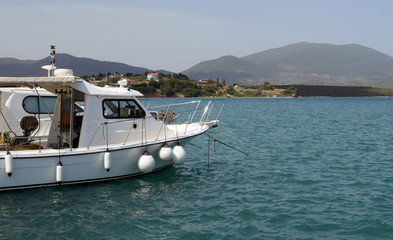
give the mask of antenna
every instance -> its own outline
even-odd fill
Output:
[[[50,45],[51,52],[50,53],[50,65],[45,65],[40,68],[44,69],[48,71],[48,77],[50,77],[54,75],[54,70],[57,68],[53,65],[55,65],[55,56],[56,52],[55,51],[55,47],[54,45]]]
[[[54,74],[55,64],[55,53],[56,55],[55,46],[53,45],[50,46],[51,51],[50,55],[51,57],[50,61],[52,73],[52,75]]]

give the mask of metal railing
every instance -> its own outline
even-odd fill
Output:
[[[142,128],[144,124],[146,128],[146,119],[153,118],[157,120],[161,120],[161,124],[156,136],[154,140],[158,140],[164,127],[164,131],[166,131],[165,125],[174,124],[181,121],[180,117],[188,116],[186,121],[183,121],[186,125],[184,133],[186,133],[189,124],[191,124],[200,111],[201,117],[199,122],[218,121],[224,106],[224,100],[220,99],[209,100],[209,101],[205,107],[201,108],[200,107],[202,100],[197,100],[188,102],[163,105],[149,107],[149,109],[159,109],[164,110],[164,118],[169,113],[175,113],[176,115],[173,121],[169,123],[165,121],[165,119],[159,119],[158,116],[152,116],[136,119],[128,119],[106,122],[99,123],[96,128],[87,145],[87,149],[89,149],[94,140],[98,133],[100,128],[102,128],[102,133],[108,148],[109,142],[109,130],[110,125],[118,124],[122,124],[126,122],[130,122],[130,127],[123,141],[121,141],[124,146],[129,139],[132,131],[136,129],[135,124],[139,121],[142,125],[141,132],[142,130],[141,139],[136,140],[136,142],[140,141],[143,146],[143,138],[144,134],[147,135],[142,131],[148,131]],[[214,120],[209,120],[216,102],[221,102],[221,106],[216,113],[217,114]],[[195,105],[191,108],[183,107],[189,105]],[[180,107],[179,111],[176,111],[176,107]],[[166,139],[166,132],[164,133]],[[105,132],[105,127],[107,128]],[[176,131],[176,135],[178,134]]]
[[[183,132],[186,133],[189,123],[190,125],[199,113],[201,116],[199,122],[218,121],[224,106],[224,99],[209,99],[206,105],[202,107],[200,107],[203,100],[197,100],[189,102],[164,105],[149,107],[149,109],[154,109],[166,107],[165,113],[171,112],[175,112],[180,115],[188,113],[188,119],[183,123],[187,124]],[[222,105],[216,113],[216,118],[209,120],[215,106],[219,101]],[[191,109],[186,109],[182,108],[180,111],[176,111],[176,107],[187,105],[192,104],[197,105]],[[173,123],[181,122],[177,117]],[[160,132],[159,132],[156,139],[158,139]],[[163,122],[160,131],[164,124],[164,120]]]
[[[164,111],[164,116],[170,112],[176,114],[172,122],[165,122],[165,119],[158,119],[158,117],[151,116],[135,119],[120,119],[116,121],[103,122],[98,124],[86,147],[89,149],[95,138],[100,131],[98,130],[102,127],[102,133],[108,148],[109,142],[109,127],[114,124],[129,123],[129,128],[127,132],[126,131],[124,140],[120,141],[124,146],[129,140],[132,131],[137,129],[137,123],[142,124],[142,128],[138,129],[141,131],[141,138],[135,140],[136,142],[140,141],[143,146],[143,143],[144,134],[146,139],[146,129],[143,129],[143,124],[146,128],[146,120],[150,118],[155,118],[161,122],[159,129],[154,140],[158,140],[164,128],[165,139],[167,137],[166,132],[167,130],[166,125],[177,124],[182,121],[186,125],[184,129],[184,134],[186,133],[189,125],[200,115],[199,122],[202,123],[210,121],[218,121],[224,106],[224,99],[209,99],[206,105],[201,107],[202,100],[196,100],[188,102],[163,105],[149,107],[149,109],[160,109]],[[38,150],[40,151],[45,148],[42,145],[44,139],[48,138],[48,136],[37,136],[38,132],[36,131],[34,135],[27,137],[16,136],[12,137],[8,136],[4,137],[2,134],[0,137],[0,146],[4,149],[9,150],[21,148],[31,143],[38,143]],[[40,127],[41,131],[47,132],[47,130]],[[174,135],[178,136],[178,127]],[[218,106],[218,110],[213,110]],[[215,114],[215,118],[211,116]]]
[[[124,123],[126,122],[130,122],[130,128],[125,139],[123,143],[123,145],[125,145],[134,127],[134,125],[138,119],[127,119],[123,120],[115,121],[99,123],[96,128],[87,146],[87,149],[89,149],[98,132],[98,131],[102,126],[103,132],[103,136],[106,141],[107,149],[109,145],[109,125],[116,124]],[[105,128],[106,126],[106,130],[105,132]]]

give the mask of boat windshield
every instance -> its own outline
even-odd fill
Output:
[[[133,100],[117,99],[107,99],[103,101],[103,114],[105,118],[140,118],[145,117],[145,113],[143,109],[141,108],[137,102]]]

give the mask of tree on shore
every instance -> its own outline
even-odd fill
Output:
[[[267,81],[263,81],[265,82],[261,82],[260,85],[260,89],[263,90],[274,90],[274,86]]]

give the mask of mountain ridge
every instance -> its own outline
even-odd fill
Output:
[[[301,42],[252,54],[239,58],[238,61],[242,60],[252,63],[248,67],[247,77],[240,77],[235,74],[236,70],[229,62],[226,68],[221,61],[219,72],[208,64],[214,65],[219,58],[199,63],[197,70],[193,66],[183,72],[191,78],[204,76],[204,78],[225,78],[227,82],[245,84],[251,83],[256,84],[263,81],[268,81],[274,84],[304,84],[364,86],[385,85],[380,81],[393,75],[393,58],[383,53],[367,47],[357,44],[336,45],[324,43],[313,43]]]
[[[122,63],[97,60],[85,57],[77,57],[64,53],[58,53],[55,58],[57,68],[68,68],[73,70],[74,74],[78,76],[91,75],[100,73],[116,73],[114,72],[125,73],[143,74],[150,69],[132,66]],[[21,60],[14,58],[0,58],[0,76],[9,77],[36,76],[45,76],[47,72],[43,69],[41,69],[41,66],[49,64],[50,57],[49,56],[39,60]]]
[[[227,55],[214,59],[203,61],[181,72],[193,80],[206,79],[219,79],[228,83],[247,84],[258,84],[265,81],[275,84],[294,84],[352,86],[372,86],[389,88],[393,87],[393,58],[388,55],[368,47],[357,44],[351,44],[337,45],[325,43],[316,43],[300,42],[239,57]],[[57,53],[56,58],[56,67],[72,69],[75,75],[82,76],[103,73],[126,73],[143,74],[150,69],[132,66],[123,63],[97,60],[85,57],[77,57],[64,53]],[[10,77],[31,76],[45,76],[47,72],[40,67],[49,64],[50,56],[37,60],[20,60],[12,57],[0,58],[0,76]],[[156,71],[166,74],[173,72],[164,70]]]

